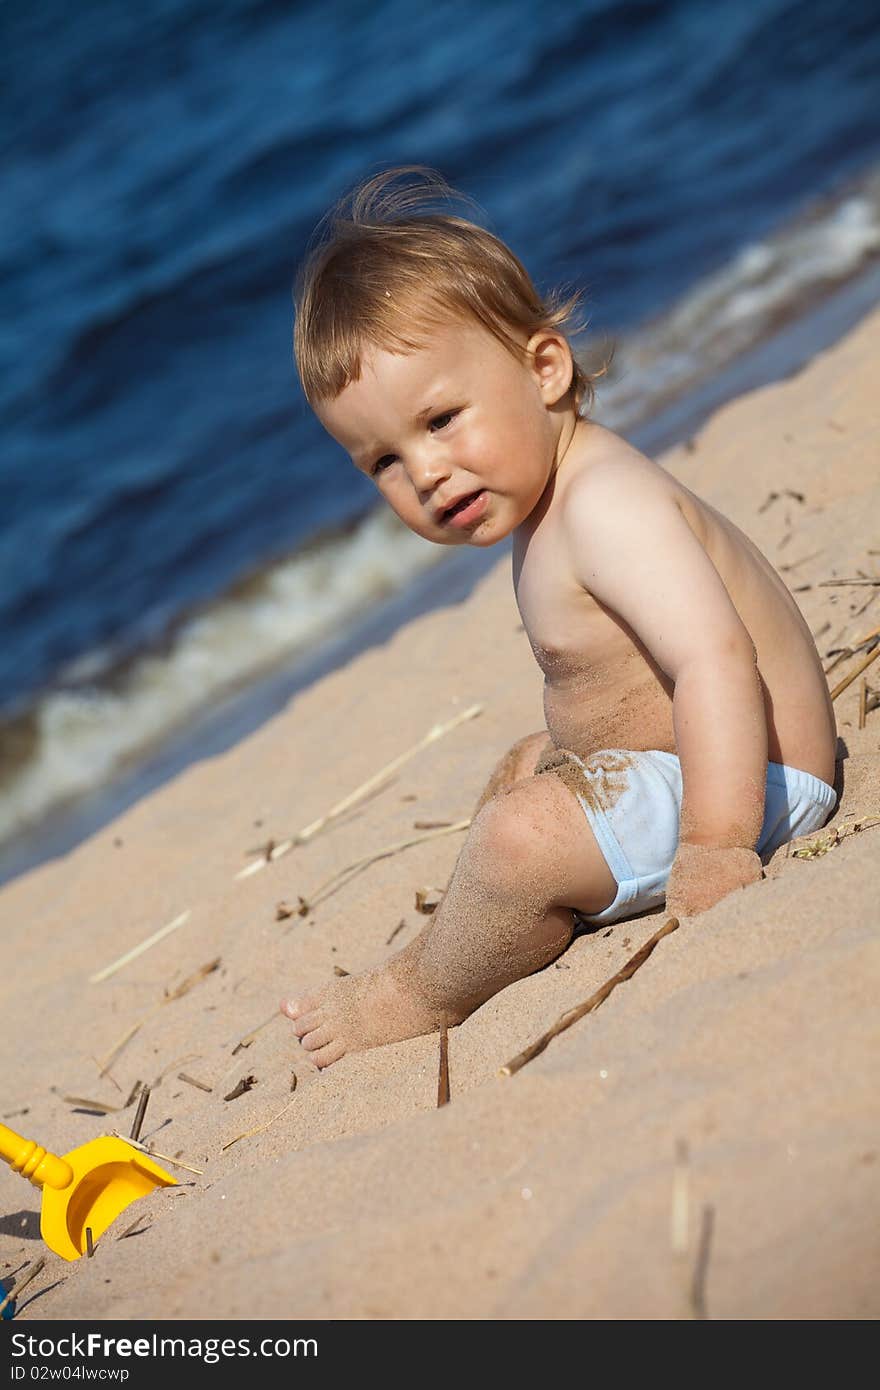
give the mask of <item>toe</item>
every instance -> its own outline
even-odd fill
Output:
[[[307,1014],[313,1012],[317,1005],[317,1001],[307,997],[295,997],[281,1000],[279,1006],[281,1012],[290,1019],[295,1021]]]
[[[320,1009],[313,1012],[300,1014],[293,1022],[293,1030],[296,1036],[302,1041],[310,1034],[323,1028],[326,1021],[323,1013]]]
[[[314,1052],[332,1042],[334,1035],[330,1028],[320,1020],[310,1028],[299,1035],[303,1047],[310,1052]]]
[[[318,1067],[322,1069],[331,1065],[345,1055],[345,1045],[337,1039],[322,1046],[310,1053],[310,1060]]]

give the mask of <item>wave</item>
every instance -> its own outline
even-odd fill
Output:
[[[686,393],[690,393],[730,363],[817,304],[841,285],[862,273],[880,254],[880,170],[876,169],[808,209],[767,238],[743,247],[732,261],[696,285],[679,303],[614,345],[613,369],[601,384],[601,417],[610,427],[631,429]]]
[[[95,650],[68,668],[59,684],[0,726],[0,842],[38,822],[51,810],[105,784],[162,744],[171,734],[218,701],[264,677],[399,590],[406,581],[438,562],[443,553],[408,530],[385,507],[370,512],[352,529],[318,538],[288,559],[241,582],[213,604],[182,620],[163,643],[115,668],[109,654]]]

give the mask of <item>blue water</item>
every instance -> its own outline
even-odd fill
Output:
[[[0,767],[45,753],[50,735],[36,718],[58,692],[98,689],[141,653],[167,651],[186,620],[369,513],[375,493],[315,424],[304,405],[293,370],[291,284],[308,238],[328,204],[364,175],[397,162],[431,164],[483,206],[486,221],[525,261],[540,287],[582,287],[596,337],[635,334],[689,302],[689,295],[782,225],[874,177],[880,164],[880,12],[875,4],[835,1],[578,0],[552,7],[516,0],[284,4],[261,0],[146,0],[130,7],[111,0],[43,0],[0,11],[0,142],[4,169],[0,243],[4,312],[0,326],[0,740]],[[847,275],[877,253],[852,201],[834,223],[833,255]],[[767,314],[790,317],[805,289],[796,277]]]

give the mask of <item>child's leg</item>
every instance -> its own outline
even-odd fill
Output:
[[[525,737],[514,744],[503,756],[494,769],[475,807],[474,816],[494,796],[509,790],[516,782],[532,776],[543,754],[553,747],[552,741],[545,730]]]
[[[576,798],[553,772],[514,782],[509,791],[493,795],[475,815],[442,902],[416,940],[372,971],[340,979],[310,995],[282,1002],[281,1010],[294,1020],[296,1032],[318,1066],[328,1066],[346,1053],[438,1030],[442,1022],[455,1025],[501,988],[548,964],[568,945],[573,931],[572,908],[590,914],[602,911],[616,896],[616,884]]]

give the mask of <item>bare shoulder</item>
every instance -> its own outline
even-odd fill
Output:
[[[585,422],[585,429],[576,442],[561,498],[565,525],[576,526],[581,534],[584,528],[604,527],[633,518],[634,513],[678,503],[680,488],[672,476],[655,461],[613,431],[591,422]]]

